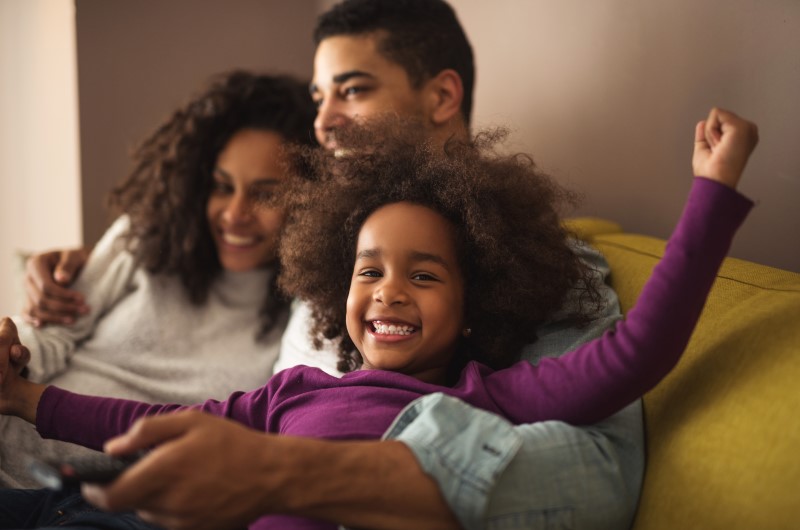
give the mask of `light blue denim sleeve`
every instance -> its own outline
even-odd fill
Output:
[[[578,427],[555,421],[516,426],[497,416],[471,407],[456,399],[437,394],[418,399],[403,410],[384,437],[403,441],[413,452],[424,470],[436,480],[447,502],[463,526],[468,529],[630,528],[638,501],[644,468],[644,446],[641,403],[637,401],[603,422],[592,426]],[[606,302],[605,308],[589,326],[576,328],[555,322],[539,330],[539,341],[524,350],[524,356],[534,362],[544,356],[559,355],[599,335],[621,318],[616,294],[605,285],[601,290]],[[604,279],[608,273],[608,267],[601,255],[587,245],[575,244],[575,251]],[[568,303],[577,303],[577,296]]]

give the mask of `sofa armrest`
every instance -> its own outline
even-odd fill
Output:
[[[565,219],[562,224],[568,231],[576,237],[583,240],[588,241],[597,236],[605,234],[622,233],[622,227],[618,223],[601,218],[595,217],[574,217]]]
[[[717,529],[796,528],[800,517],[797,488],[800,483],[800,459],[797,455],[800,439],[800,279],[798,274],[728,257],[723,264],[684,357],[670,375],[643,398],[647,447],[646,475],[634,530],[689,528]],[[586,239],[604,254],[611,268],[610,282],[619,295],[623,312],[628,312],[664,251],[665,241],[651,237],[624,233],[592,233]]]

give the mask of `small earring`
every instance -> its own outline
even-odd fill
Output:
[[[463,329],[462,333],[465,338],[469,338],[470,337],[472,333],[472,329],[468,327]]]

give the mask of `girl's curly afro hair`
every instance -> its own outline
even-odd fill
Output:
[[[353,371],[363,363],[346,331],[345,311],[359,230],[369,215],[385,204],[408,202],[431,208],[453,223],[457,232],[460,265],[465,279],[465,318],[473,333],[460,346],[455,364],[459,366],[472,358],[498,369],[517,361],[523,346],[535,341],[537,328],[548,321],[562,306],[571,290],[579,289],[581,304],[568,318],[578,325],[602,304],[588,269],[571,250],[568,234],[561,225],[558,210],[565,203],[573,203],[575,198],[538,170],[528,155],[500,155],[494,148],[505,135],[503,131],[485,132],[468,142],[451,140],[444,147],[423,141],[419,123],[397,123],[396,117],[390,126],[386,123],[349,130],[345,143],[337,135],[337,141],[352,147],[338,153],[306,150],[295,157],[296,168],[306,177],[291,179],[285,198],[289,210],[280,249],[282,271],[278,287],[310,304],[313,319],[312,332],[317,348],[327,338],[339,347],[341,371]]]

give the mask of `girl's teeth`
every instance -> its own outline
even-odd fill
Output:
[[[380,334],[403,335],[409,335],[415,331],[415,327],[411,326],[392,324],[387,324],[379,322],[373,322],[373,326],[376,333]]]

